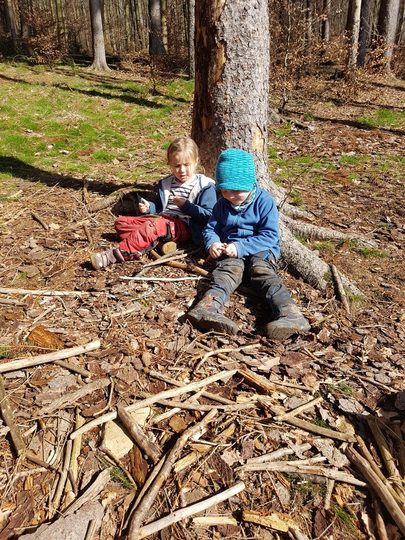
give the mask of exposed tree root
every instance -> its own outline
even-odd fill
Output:
[[[328,285],[328,276],[330,273],[329,265],[319,257],[317,253],[306,247],[294,237],[292,233],[281,219],[280,226],[280,238],[282,258],[291,270],[299,275],[315,288],[324,291]],[[340,273],[343,286],[352,294],[358,296],[364,295],[347,277]]]
[[[356,236],[349,233],[344,233],[331,228],[323,227],[300,221],[296,219],[313,219],[312,215],[308,212],[297,208],[285,202],[289,196],[286,191],[270,180],[261,182],[265,188],[269,190],[275,199],[280,211],[280,239],[282,258],[293,273],[297,274],[314,287],[324,292],[329,284],[330,266],[320,258],[318,254],[301,243],[294,235],[309,239],[344,241],[356,241],[361,246],[373,247],[377,245],[373,240],[361,235]],[[345,276],[340,272],[342,284],[352,295],[363,296],[363,292]]]
[[[298,222],[288,216],[281,214],[280,219],[290,230],[295,235],[301,236],[311,240],[321,240],[350,241],[356,241],[358,245],[369,247],[377,247],[377,243],[374,241],[362,235],[354,235],[350,233],[344,233],[331,228],[318,226],[302,222]]]

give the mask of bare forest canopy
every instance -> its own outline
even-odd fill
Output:
[[[366,64],[392,71],[399,77],[404,74],[405,12],[405,0],[269,0],[270,17],[271,60],[273,69],[288,65],[290,73],[295,73],[299,76],[301,72],[316,69],[320,63],[329,63],[349,65],[354,61],[359,65]],[[129,63],[143,60],[150,53],[164,56],[171,60],[170,65],[183,69],[192,74],[193,43],[194,0],[123,0],[105,1],[97,0],[90,3],[98,6],[103,12],[103,27],[105,51],[110,62],[118,60],[120,68]],[[90,58],[95,54],[89,3],[78,0],[0,0],[0,54],[28,56],[37,62],[51,64],[69,59]]]

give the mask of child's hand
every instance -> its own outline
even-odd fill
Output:
[[[218,258],[223,254],[224,248],[224,244],[223,244],[219,242],[214,242],[209,248],[209,255],[214,259]]]
[[[226,245],[225,245],[223,249],[223,254],[224,254],[229,257],[234,257],[235,259],[238,255],[237,250],[235,244],[231,243]]]
[[[183,197],[176,196],[172,198],[174,204],[176,204],[180,209],[183,206],[187,199]]]
[[[141,197],[139,204],[138,203],[139,211],[140,213],[145,214],[149,212],[150,206],[149,202],[142,198]]]

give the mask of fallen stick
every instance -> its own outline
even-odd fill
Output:
[[[5,391],[4,380],[0,374],[0,409],[3,420],[10,430],[10,434],[17,456],[24,456],[26,449],[26,445],[19,429],[15,421],[14,417],[9,400],[7,396]]]
[[[129,523],[132,518],[132,516],[138,507],[142,500],[144,495],[152,484],[159,473],[164,463],[166,455],[160,459],[160,460],[155,466],[151,473],[147,478],[136,498],[124,523],[124,529],[126,529]]]
[[[70,462],[72,450],[72,441],[68,440],[66,444],[64,460],[58,483],[57,488],[52,501],[51,506],[53,513],[55,513],[59,507],[61,500],[62,495],[66,484]]]
[[[214,409],[205,416],[202,420],[186,429],[177,440],[172,449],[167,456],[157,476],[135,511],[131,521],[128,536],[128,540],[140,540],[140,529],[143,519],[152,506],[160,489],[166,481],[181,451],[190,438],[203,431],[208,423],[216,416],[217,410]]]
[[[194,373],[197,373],[203,364],[209,358],[213,356],[218,356],[216,355],[221,354],[235,352],[239,352],[241,351],[259,347],[262,344],[258,343],[252,343],[254,344],[245,345],[240,347],[234,348],[223,348],[216,351],[213,351],[207,352],[197,364],[194,369]]]
[[[197,410],[208,412],[215,408],[224,412],[234,412],[249,409],[256,408],[258,399],[250,402],[234,403],[230,405],[205,405],[197,403],[193,404],[194,403],[164,400],[160,400],[155,403],[166,406],[180,409],[191,410]]]
[[[363,440],[360,436],[356,436],[356,441],[359,448],[360,453],[362,457],[366,459],[374,473],[375,473],[384,484],[387,489],[392,497],[396,500],[398,504],[403,505],[404,503],[389,481],[384,475],[379,467],[375,461],[371,453]]]
[[[78,400],[87,395],[97,390],[104,388],[110,384],[110,380],[107,378],[103,378],[84,385],[79,388],[79,389],[61,396],[52,403],[41,408],[36,416],[43,416],[55,412],[56,410],[64,408],[68,405],[73,407]]]
[[[231,515],[212,515],[208,516],[201,516],[193,518],[193,525],[198,527],[199,526],[203,527],[216,526],[230,525],[237,526],[239,522]]]
[[[287,447],[285,448],[281,448],[274,451],[270,453],[248,459],[245,464],[262,463],[270,461],[274,461],[280,458],[285,456],[294,454],[296,452],[292,449]],[[308,443],[304,443],[306,444],[299,445],[299,451],[304,452],[310,449],[312,445]]]
[[[281,390],[277,383],[270,382],[270,381],[264,377],[255,373],[247,368],[237,370],[240,374],[246,381],[266,394],[270,394],[276,391]],[[285,390],[283,387],[283,391],[287,394],[297,394],[291,390]]]
[[[73,347],[71,348],[58,350],[53,352],[31,357],[14,360],[6,363],[0,364],[0,373],[13,371],[47,363],[57,360],[68,358],[89,352],[100,348],[101,344],[99,340],[95,340],[84,345]]]
[[[78,374],[86,378],[90,377],[91,373],[87,370],[81,367],[62,360],[56,360],[54,363],[59,366],[63,368]]]
[[[378,534],[378,536],[379,540],[389,540],[384,521],[382,514],[382,510],[381,505],[378,498],[374,498],[372,502],[374,508],[375,514],[375,524]]]
[[[375,494],[379,497],[402,533],[405,537],[405,515],[395,500],[391,495],[383,483],[370,467],[367,461],[356,451],[352,448],[348,447],[345,452],[350,461],[356,466],[364,478],[365,478]]]
[[[63,512],[65,517],[74,513],[84,504],[89,501],[93,501],[97,496],[104,488],[110,479],[110,469],[104,469],[100,473],[95,480],[79,498],[75,501]]]
[[[167,261],[165,264],[168,266],[175,268],[179,268],[184,270],[193,272],[201,276],[206,277],[210,276],[210,272],[192,263],[188,263],[177,261]],[[152,250],[148,253],[156,260],[161,258],[159,254],[154,250]]]
[[[316,467],[309,465],[302,465],[296,464],[290,465],[289,462],[282,461],[278,462],[272,462],[260,464],[243,465],[243,472],[262,471],[267,471],[291,473],[295,473],[307,475],[319,476],[362,487],[366,486],[366,483],[356,478],[350,474],[342,472],[336,469],[332,469],[324,467]]]
[[[93,239],[90,231],[87,224],[83,224],[83,228],[86,238],[91,245],[93,243]]]
[[[347,433],[341,432],[336,431],[331,429],[322,427],[307,421],[300,419],[290,418],[283,421],[289,424],[304,430],[310,432],[322,435],[329,438],[340,440],[348,442],[355,442],[355,437]]]
[[[334,281],[335,287],[336,292],[339,299],[342,303],[346,312],[350,315],[350,307],[344,287],[339,273],[335,265],[330,264],[331,273]]]
[[[329,510],[331,505],[331,499],[335,484],[335,480],[333,479],[328,479],[327,481],[327,485],[324,502],[324,508],[325,510]]]
[[[175,523],[190,516],[203,511],[238,494],[245,489],[245,485],[243,482],[239,482],[230,488],[211,497],[198,502],[186,507],[177,510],[167,516],[140,528],[138,536],[132,537],[140,540],[170,526]],[[228,522],[235,523],[234,517],[230,522],[228,517]]]
[[[212,449],[207,445],[197,451],[194,450],[182,458],[178,460],[174,466],[174,472],[178,473],[187,468],[197,461],[203,455],[207,453]],[[214,438],[213,443],[220,444],[231,436],[232,436],[237,426],[233,423],[226,428],[219,434]]]
[[[31,215],[35,221],[37,221],[47,232],[49,229],[49,227],[47,223],[37,214],[33,212],[31,212]]]
[[[389,449],[387,441],[382,432],[380,428],[376,422],[372,417],[367,417],[367,423],[373,435],[376,442],[384,463],[386,467],[390,480],[393,484],[393,488],[400,496],[404,495],[401,484],[402,484],[402,480],[399,472],[395,464],[394,459]]]
[[[75,500],[77,493],[77,483],[79,466],[78,465],[78,458],[80,454],[81,448],[82,439],[83,438],[79,437],[73,441],[71,455],[68,472],[69,476],[68,481],[66,485],[66,496],[65,503],[67,507]],[[75,419],[75,429],[81,428],[84,422],[84,418],[80,414],[79,410],[77,408]]]
[[[287,412],[280,415],[274,417],[274,420],[279,421],[284,421],[293,417],[307,410],[312,408],[319,403],[323,401],[323,397],[321,396],[319,397],[311,400]]]
[[[133,418],[130,413],[126,411],[125,407],[118,407],[117,411],[119,418],[124,425],[128,432],[139,447],[142,450],[151,458],[154,463],[158,462],[162,454],[162,452],[158,445],[151,440]]]
[[[161,380],[167,383],[177,387],[183,387],[183,383],[172,378],[162,374],[162,373],[151,370],[147,373],[152,377]],[[217,394],[211,393],[204,390],[201,395],[209,399],[225,404],[233,404],[234,402]]]
[[[153,404],[161,400],[181,395],[186,393],[193,392],[216,381],[231,378],[236,372],[236,370],[229,370],[227,371],[223,371],[202,380],[190,383],[182,387],[164,391],[147,398],[138,401],[133,404],[125,407],[126,412],[131,412]],[[108,421],[113,420],[117,417],[117,411],[111,411],[111,412],[92,420],[71,434],[69,438],[74,439],[78,436],[90,430],[99,425],[103,424]]]
[[[68,296],[89,296],[91,293],[84,291],[68,291],[46,290],[37,289],[35,290],[19,288],[8,288],[0,287],[0,294],[11,294],[45,296],[61,296],[59,297]]]

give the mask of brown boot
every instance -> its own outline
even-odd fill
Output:
[[[284,340],[296,333],[307,333],[310,329],[310,325],[307,319],[302,314],[298,307],[294,304],[289,304],[279,308],[280,314],[278,318],[268,323],[265,327],[265,333],[267,337],[273,340]]]
[[[104,268],[112,264],[119,262],[124,262],[124,258],[122,254],[118,248],[111,248],[101,252],[91,254],[91,263],[94,269],[97,270]]]
[[[214,331],[234,335],[239,331],[238,326],[232,321],[222,314],[223,307],[223,303],[219,297],[211,293],[206,293],[200,302],[191,310],[186,315],[187,319],[196,327],[207,331]]]

